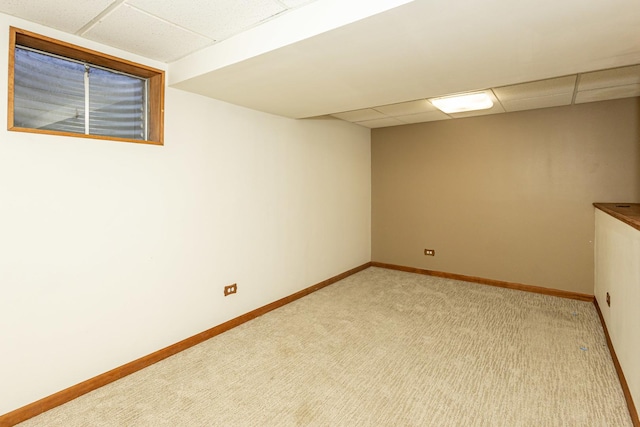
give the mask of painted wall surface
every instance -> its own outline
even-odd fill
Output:
[[[297,121],[254,111],[169,88],[166,93],[165,147],[0,131],[0,415],[15,409],[155,351],[352,268],[370,261],[370,130],[338,120]],[[0,14],[0,70],[7,70],[9,24],[81,45],[80,39]],[[87,47],[141,62],[140,58],[90,43]],[[7,99],[7,71],[0,78],[0,99]],[[238,283],[238,294],[224,298],[223,286]],[[6,117],[6,102],[1,102],[0,116]]]
[[[638,98],[610,101],[379,129],[372,130],[372,260],[381,262],[590,294],[594,290],[593,255],[594,225],[593,202],[640,202],[640,103]],[[424,248],[436,249],[436,257],[423,256]]]
[[[612,342],[636,407],[640,405],[640,340],[640,312],[637,305],[640,300],[640,231],[622,222],[599,210],[596,210],[595,293]],[[611,297],[611,306],[607,306],[606,301],[607,291]]]

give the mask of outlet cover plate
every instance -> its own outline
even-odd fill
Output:
[[[224,296],[229,296],[227,295],[235,294],[237,291],[237,284],[234,283],[234,284],[227,286],[224,287]]]

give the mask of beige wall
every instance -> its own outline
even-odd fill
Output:
[[[594,264],[593,260],[594,218],[593,202],[640,202],[640,103],[638,98],[620,100],[378,129],[372,131],[372,257],[375,261],[592,294],[594,290]],[[423,248],[435,248],[436,257],[424,257]]]

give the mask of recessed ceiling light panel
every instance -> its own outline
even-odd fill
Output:
[[[493,101],[491,96],[485,92],[476,92],[471,93],[428,99],[435,107],[448,114],[479,110],[488,109],[493,107]]]

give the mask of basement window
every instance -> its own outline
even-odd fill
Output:
[[[41,133],[163,145],[163,118],[164,72],[145,66],[18,29],[10,28],[10,51],[8,129],[13,131]]]

